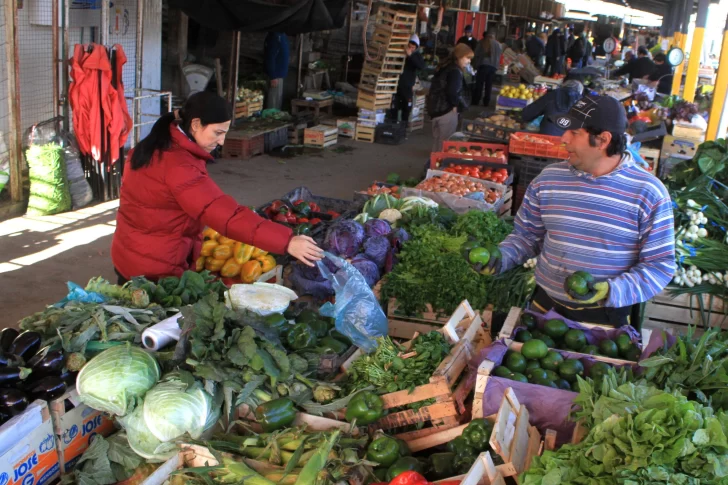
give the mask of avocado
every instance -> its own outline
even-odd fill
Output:
[[[541,335],[543,336],[539,339],[541,340],[546,344],[548,348],[558,348],[557,344],[556,343],[552,338],[547,335]]]
[[[510,377],[511,380],[524,383],[528,383],[528,380],[525,375],[524,375],[520,373],[512,373]]]
[[[636,345],[632,344],[628,350],[623,354],[623,356],[626,360],[633,361],[639,361],[639,360],[641,356],[641,352],[640,348]]]
[[[611,367],[609,364],[602,362],[597,362],[592,365],[589,371],[589,377],[593,379],[594,381],[598,381],[602,379],[606,375],[607,375]]]
[[[599,343],[599,349],[601,354],[610,357],[615,358],[619,357],[619,353],[617,345],[613,340],[605,339]]]
[[[530,370],[528,369],[541,368],[540,362],[538,360],[532,359],[534,360],[527,360],[526,371]]]
[[[598,347],[595,345],[588,345],[582,349],[581,352],[582,353],[590,355],[596,355],[598,352]]]
[[[493,371],[493,375],[499,377],[506,378],[510,378],[510,377],[512,373],[507,367],[503,366],[497,366]]]
[[[545,380],[547,379],[546,371],[540,368],[534,368],[526,370],[526,377],[528,378],[529,382],[534,383],[534,381],[538,379]]]
[[[546,378],[542,378],[544,379],[535,379],[530,383],[540,385],[553,388],[558,388],[558,386],[554,383]]]
[[[532,315],[528,313],[522,313],[522,314],[520,318],[520,323],[525,326],[528,330],[532,330],[536,328],[536,318]]]
[[[558,371],[562,378],[572,383],[576,381],[576,375],[583,375],[584,371],[584,366],[579,360],[575,359],[567,359],[559,365]]]
[[[568,332],[569,328],[564,321],[557,319],[550,319],[545,323],[544,328],[545,333],[551,337],[555,339],[561,338]]]
[[[588,299],[593,290],[595,281],[593,276],[589,273],[584,271],[576,271],[567,277],[565,283],[565,287],[570,296],[579,299]]]
[[[524,342],[521,352],[527,359],[540,359],[546,356],[549,351],[547,345],[543,341],[536,339],[532,339],[525,343]]]
[[[555,383],[560,377],[557,372],[551,370],[547,370],[545,371],[546,377],[547,379]]]
[[[520,329],[517,333],[514,340],[518,342],[520,342],[524,343],[532,339],[532,335],[528,330]]]
[[[503,362],[506,367],[511,371],[515,373],[522,373],[525,371],[527,362],[526,361],[526,357],[520,353],[513,351],[508,351]]]
[[[549,351],[545,357],[540,360],[541,367],[548,370],[557,371],[560,364],[564,361],[563,357],[560,353],[553,351]]]
[[[632,345],[632,341],[629,335],[625,333],[620,333],[615,340],[615,342],[618,348],[620,355],[624,355],[624,354]]]
[[[572,389],[568,381],[567,381],[562,378],[559,378],[553,381],[556,384],[558,388],[564,390],[571,391]]]
[[[576,329],[571,329],[564,335],[564,342],[566,347],[577,352],[584,348],[587,344],[587,340],[585,334],[582,330]]]

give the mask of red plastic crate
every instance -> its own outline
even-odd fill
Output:
[[[507,161],[504,161],[498,158],[485,157],[481,157],[444,152],[433,152],[430,156],[430,163],[429,168],[440,170],[445,167],[450,165],[453,163],[442,164],[446,159],[457,160],[461,160],[475,164],[483,165],[490,164],[499,165],[507,167],[508,166]]]
[[[502,150],[507,158],[509,153],[509,149],[508,145],[504,144],[487,143],[483,142],[471,141],[463,142],[465,141],[453,141],[447,140],[443,142],[442,152],[448,152],[448,148],[456,148],[458,151],[462,148],[469,150],[476,148],[481,151],[487,150]],[[477,159],[483,159],[483,161],[492,161],[496,159],[485,157],[475,157],[469,156],[470,158]]]
[[[265,144],[264,135],[262,134],[256,136],[243,138],[235,138],[227,137],[223,146],[222,158],[227,159],[249,159],[256,155],[263,154]]]
[[[538,157],[562,159],[569,159],[569,154],[563,146],[560,137],[537,134],[519,132],[511,135],[509,146],[510,153]],[[541,139],[551,144],[541,144],[530,141],[535,139]],[[523,138],[528,136],[528,140]]]

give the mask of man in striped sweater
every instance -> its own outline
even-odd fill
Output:
[[[535,275],[538,287],[531,303],[543,312],[552,308],[565,317],[579,321],[617,326],[628,324],[638,304],[654,297],[671,281],[674,271],[674,225],[671,201],[666,188],[656,177],[639,167],[625,149],[627,121],[624,109],[615,99],[606,97],[582,97],[567,114],[556,119],[556,124],[566,130],[562,138],[571,157],[568,161],[549,165],[530,184],[517,215],[513,232],[500,246],[503,260],[493,263],[499,271],[505,271],[538,256]],[[565,279],[579,269],[590,273],[596,278],[596,294],[587,301],[574,301],[565,290]]]

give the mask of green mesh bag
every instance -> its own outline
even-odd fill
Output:
[[[30,186],[30,195],[28,205],[27,214],[34,215],[50,215],[70,210],[72,203],[66,173],[65,161],[63,155],[63,149],[60,145],[53,143],[42,145],[33,145],[28,148],[26,156],[29,168]]]

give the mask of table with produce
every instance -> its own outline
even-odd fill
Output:
[[[670,332],[625,327],[609,329],[569,320],[552,311],[541,315],[527,307],[535,287],[535,259],[497,275],[487,265],[513,227],[512,218],[494,209],[511,181],[512,168],[476,168],[461,159],[430,171],[427,178],[403,181],[395,174],[385,175],[347,200],[328,198],[301,187],[258,207],[259,214],[315,238],[328,256],[313,268],[206,230],[197,270],[152,282],[139,276],[121,287],[95,277],[82,286],[69,283],[67,297],[1,331],[0,442],[13,434],[38,402],[52,421],[52,447],[44,434],[33,446],[57,452],[57,467],[22,467],[23,484],[58,478],[65,484],[205,484],[250,482],[256,485],[375,484],[408,485],[477,483],[576,484],[728,484],[728,335],[719,320],[728,288],[727,147],[723,141],[701,144],[696,158],[676,165],[666,183],[675,206],[678,271],[666,294],[700,299],[700,320],[673,321]],[[569,278],[569,292],[577,299],[594,294],[593,278],[584,270]],[[67,445],[79,434],[84,440],[79,448]],[[508,158],[507,144],[496,156]],[[447,193],[449,200],[426,196]],[[484,204],[473,209],[460,201]]]

